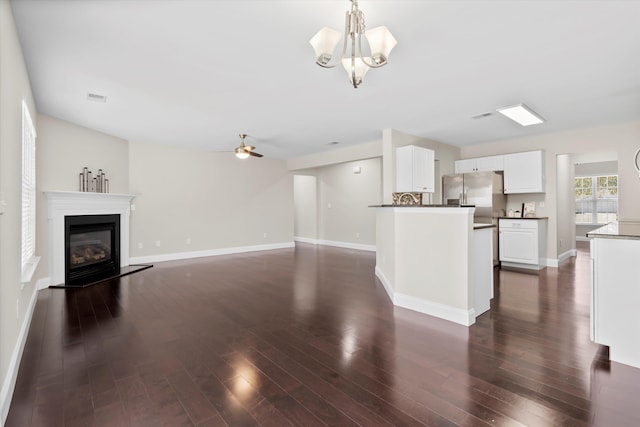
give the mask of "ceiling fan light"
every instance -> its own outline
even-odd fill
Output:
[[[342,60],[342,64],[349,77],[350,82],[357,87],[362,81],[365,75],[370,68],[359,58],[346,58]],[[354,84],[353,77],[353,70],[355,70],[355,75],[356,81]],[[363,57],[367,61],[371,61],[371,57]]]
[[[338,31],[328,27],[323,27],[319,32],[314,35],[310,41],[310,43],[314,49],[316,55],[316,59],[318,63],[325,65],[330,61],[336,46],[340,39],[341,33]]]
[[[235,156],[240,159],[245,159],[249,157],[250,155],[249,153],[240,147],[239,147],[235,149]]]
[[[365,36],[369,44],[373,59],[376,64],[381,64],[386,63],[392,49],[397,45],[397,41],[386,26],[381,26],[365,31]]]

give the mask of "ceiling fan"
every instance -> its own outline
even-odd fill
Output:
[[[241,159],[245,159],[250,156],[259,157],[263,157],[263,155],[253,151],[256,147],[249,145],[245,145],[245,139],[248,135],[240,133],[239,135],[241,139],[240,145],[234,150],[236,157]]]

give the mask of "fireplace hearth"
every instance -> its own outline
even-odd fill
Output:
[[[81,215],[65,216],[65,286],[84,286],[120,274],[120,215],[115,213],[110,215]]]

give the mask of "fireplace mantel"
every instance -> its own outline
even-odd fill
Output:
[[[48,202],[49,248],[50,259],[49,270],[52,285],[59,285],[65,282],[65,251],[64,232],[65,216],[76,215],[97,215],[120,214],[120,267],[129,266],[129,238],[130,204],[135,196],[127,194],[96,193],[90,192],[45,191]]]

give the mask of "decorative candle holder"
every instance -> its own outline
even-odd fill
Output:
[[[106,177],[106,175],[102,169],[99,169],[96,175],[94,176],[93,172],[86,167],[84,167],[82,171],[79,175],[79,181],[78,183],[80,192],[86,192],[109,193],[109,181]]]

